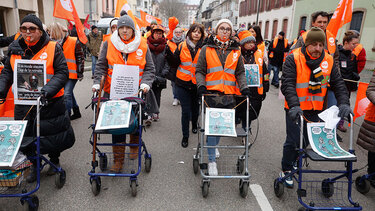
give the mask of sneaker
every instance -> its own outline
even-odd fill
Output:
[[[175,106],[179,105],[179,100],[175,98],[173,101],[172,105]]]
[[[296,170],[298,169],[298,163],[299,162],[295,161],[293,163],[293,169]]]
[[[285,178],[284,185],[288,188],[293,188],[293,180],[292,176]],[[288,174],[292,171],[287,171],[283,172],[280,172],[279,177],[281,178],[286,177],[284,176]]]
[[[150,116],[149,115],[146,121],[145,119],[145,125],[147,126],[151,126],[152,121],[152,117]]]
[[[337,128],[339,130],[342,132],[346,132],[348,130],[343,126],[345,125],[338,125]]]
[[[216,162],[209,162],[208,167],[208,172],[210,176],[217,176],[218,174],[217,166]]]
[[[186,148],[188,145],[188,137],[183,137],[181,144],[183,148]]]
[[[197,126],[193,126],[192,128],[192,132],[193,134],[197,134],[198,133]]]
[[[159,114],[153,114],[153,118],[152,116],[153,121],[156,121],[154,122],[159,121]]]
[[[220,154],[218,148],[215,148],[215,157],[218,158],[220,157]]]

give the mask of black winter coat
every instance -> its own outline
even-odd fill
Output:
[[[41,134],[41,149],[42,153],[59,152],[71,147],[75,141],[74,132],[70,124],[69,116],[67,115],[63,97],[53,98],[65,85],[68,80],[68,69],[61,45],[57,44],[55,50],[53,66],[54,70],[54,75],[48,83],[42,88],[42,92],[44,92],[49,102],[47,106],[42,107],[40,112],[41,126],[40,130]],[[23,59],[30,59],[44,47],[50,40],[44,31],[42,36],[35,46],[31,46],[29,50],[23,38],[21,38],[13,42],[9,47],[8,59],[0,76],[0,99],[6,98],[9,89],[13,83],[13,71],[10,62],[11,55],[21,55]],[[27,116],[26,115],[31,106],[27,105],[16,105],[14,120],[21,120],[23,119],[28,120],[25,136],[34,137],[36,136],[35,120],[37,109],[34,107]]]
[[[284,43],[284,39],[281,40],[279,39],[277,44],[275,48],[273,48],[273,44],[274,40],[272,40],[269,46],[269,50],[268,53],[269,55],[272,51],[274,55],[273,58],[270,58],[269,56],[269,61],[271,65],[275,66],[280,67],[283,65],[284,53],[289,51],[289,44],[286,49]]]
[[[360,77],[358,73],[356,56],[349,50],[345,50],[340,44],[339,46],[339,59],[340,69],[341,75],[343,79],[347,79],[357,81],[361,78]],[[345,81],[348,91],[356,91],[357,89],[357,83],[353,82]]]

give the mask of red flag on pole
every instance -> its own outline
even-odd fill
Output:
[[[88,14],[85,20],[83,25],[88,29],[90,29],[91,25],[90,27],[90,23],[89,25],[88,22],[89,14]]]
[[[158,24],[162,25],[160,24],[162,24],[162,20],[158,18],[148,14],[148,13],[145,12],[141,10],[140,9],[141,19],[146,22],[150,25],[152,21],[152,20],[156,20]]]
[[[336,38],[339,29],[345,24],[350,22],[352,18],[353,6],[353,1],[355,0],[340,0],[340,1],[337,8],[333,14],[329,23],[326,29],[327,30],[333,34]]]
[[[84,32],[84,28],[76,10],[76,9],[72,0],[55,0],[53,15],[55,17],[72,21],[76,22],[75,23],[76,28],[79,40],[84,44],[86,44],[88,40]]]
[[[366,96],[366,92],[368,85],[368,83],[359,82],[357,93],[356,102],[355,102],[353,122],[355,121],[355,119],[365,114],[366,112],[366,110],[370,102],[368,98]]]

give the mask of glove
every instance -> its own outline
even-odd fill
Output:
[[[92,87],[92,91],[95,92],[99,90],[100,89],[100,85],[98,84],[94,84]]]
[[[46,96],[47,96],[47,92],[46,92],[42,90],[40,102],[42,106],[47,106],[48,104],[48,100]]]
[[[301,106],[295,106],[291,108],[288,113],[289,117],[295,122],[297,122],[298,119],[300,115],[303,115],[303,112],[301,108],[299,107]]]
[[[339,111],[338,115],[341,119],[348,118],[349,121],[350,119],[350,115],[351,113],[354,117],[354,115],[349,105],[347,104],[342,104],[337,107],[339,107]]]
[[[199,86],[197,90],[198,97],[200,98],[205,94],[207,93],[207,89],[206,86],[202,86],[204,85],[200,86]]]
[[[150,90],[150,86],[144,83],[143,82],[140,86],[140,89],[146,93]]]
[[[241,94],[245,96],[249,96],[249,99],[251,94],[249,87],[248,89],[248,87],[244,89],[241,91]]]

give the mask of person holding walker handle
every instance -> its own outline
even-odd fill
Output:
[[[147,45],[147,40],[141,37],[141,33],[139,29],[137,29],[133,20],[130,16],[127,15],[125,11],[121,11],[121,16],[118,21],[118,29],[114,32],[109,40],[103,43],[99,56],[94,77],[94,84],[91,91],[95,92],[100,89],[100,83],[102,76],[106,76],[103,89],[105,97],[109,98],[113,68],[115,64],[122,64],[139,67],[139,80],[140,88],[145,94],[149,91],[154,80],[155,74],[155,69],[150,50]],[[125,151],[125,146],[113,146],[114,160],[114,165],[109,169],[113,172],[121,172],[124,161]],[[112,140],[113,144],[125,144],[126,138],[126,134],[121,135],[112,135]],[[138,155],[138,147],[130,147],[130,159],[137,159]],[[137,144],[139,141],[139,135],[135,134],[130,134],[130,144]]]

